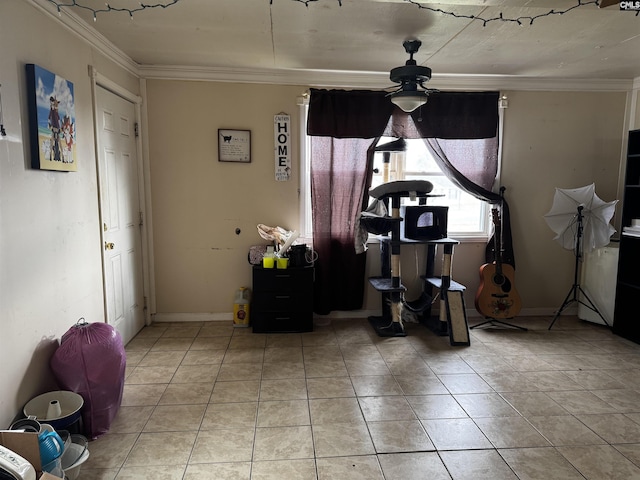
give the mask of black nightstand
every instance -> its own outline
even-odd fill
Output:
[[[265,333],[308,332],[313,330],[313,293],[314,267],[293,267],[285,269],[266,269],[261,266],[253,266],[253,288],[251,306],[252,325],[254,333]]]

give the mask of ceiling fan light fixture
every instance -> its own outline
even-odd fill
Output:
[[[415,110],[419,107],[427,103],[428,99],[428,94],[423,91],[411,91],[401,90],[390,95],[391,99],[391,102],[398,106],[402,110],[409,113]]]
[[[403,66],[393,68],[390,72],[390,81],[400,84],[397,90],[389,94],[391,102],[406,112],[411,112],[423,105],[427,103],[429,94],[435,90],[427,89],[423,84],[431,79],[431,69],[425,66],[419,66],[413,56],[419,49],[422,43],[420,40],[408,40],[402,43],[405,50],[409,55],[409,58]]]

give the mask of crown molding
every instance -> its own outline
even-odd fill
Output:
[[[208,81],[243,83],[257,83],[299,85],[329,88],[371,88],[382,89],[392,87],[388,72],[366,72],[319,70],[267,69],[257,69],[179,66],[139,65],[140,76],[146,79]],[[533,77],[498,75],[434,74],[428,85],[433,88],[452,90],[504,90],[559,91],[629,91],[636,84],[640,84],[640,79],[633,80],[625,79],[595,79],[543,77]]]
[[[374,72],[286,69],[258,69],[169,65],[152,65],[138,64],[106,38],[72,12],[65,8],[58,12],[54,4],[46,0],[26,0],[32,5],[82,39],[106,57],[133,75],[147,79],[223,82],[292,85],[327,88],[345,88],[384,89],[392,86],[388,72]],[[640,88],[640,78],[630,79],[617,79],[569,78],[492,75],[434,74],[429,84],[432,88],[446,90],[508,90],[551,91],[627,91]]]
[[[42,13],[49,17],[86,42],[100,53],[124,69],[132,75],[139,76],[139,65],[128,56],[105,37],[79,17],[67,8],[61,9],[59,13],[54,4],[46,0],[26,0]]]

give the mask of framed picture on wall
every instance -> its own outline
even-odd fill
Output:
[[[26,64],[30,140],[31,152],[31,166],[35,169],[66,171],[77,171],[76,148],[76,127],[73,83],[45,69],[34,64]]]
[[[234,162],[247,163],[251,162],[251,130],[218,129],[218,158],[220,162]]]

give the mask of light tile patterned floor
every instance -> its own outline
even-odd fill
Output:
[[[519,318],[528,331],[491,327],[471,330],[471,347],[450,347],[447,337],[438,337],[422,325],[409,324],[407,338],[379,338],[365,319],[339,319],[305,334],[259,334],[223,323],[155,324],[142,330],[127,346],[127,375],[122,405],[109,433],[90,443],[90,457],[79,472],[82,479],[228,480],[443,480],[558,479],[621,480],[640,479],[640,346],[612,334],[608,328],[562,316],[549,332],[550,318]]]

